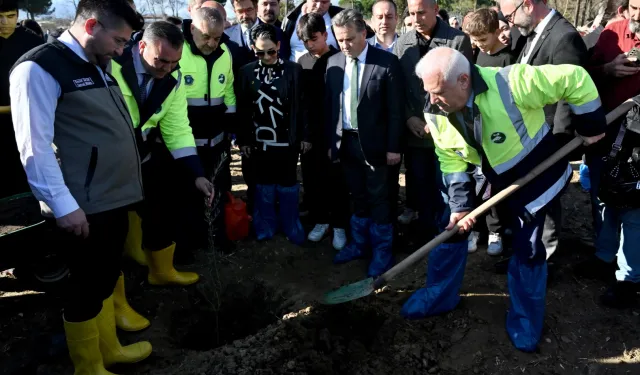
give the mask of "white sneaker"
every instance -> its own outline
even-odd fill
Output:
[[[345,229],[338,228],[334,228],[333,231],[333,248],[339,251],[343,249],[345,247],[347,240]]]
[[[478,245],[479,236],[480,236],[479,232],[473,231],[471,231],[469,236],[468,239],[468,253],[473,253],[477,251]]]
[[[492,256],[496,256],[501,254],[503,250],[501,235],[497,233],[490,232],[489,235],[487,253]]]
[[[398,221],[402,224],[406,225],[417,219],[417,213],[411,209],[410,208],[406,208],[400,216],[398,216]]]
[[[314,242],[320,242],[327,234],[329,228],[329,224],[317,224],[309,234],[308,236],[308,240]]]

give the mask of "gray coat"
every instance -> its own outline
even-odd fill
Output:
[[[418,42],[417,31],[412,30],[399,37],[394,47],[393,53],[399,58],[405,81],[405,122],[411,117],[415,116],[423,119],[427,93],[424,91],[422,81],[415,75],[415,68],[421,57]],[[469,37],[461,31],[453,28],[437,17],[437,26],[429,47],[430,50],[437,47],[449,47],[457,50],[461,52],[472,62],[472,51]],[[407,142],[410,147],[433,147],[433,142],[430,137],[422,139],[415,137],[411,132],[407,131]]]

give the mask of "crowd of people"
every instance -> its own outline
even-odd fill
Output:
[[[367,276],[378,277],[393,266],[400,224],[419,228],[403,246],[423,245],[442,231],[458,228],[458,233],[429,253],[426,286],[416,291],[403,306],[401,314],[411,320],[450,311],[457,306],[467,258],[486,235],[488,255],[501,255],[505,249],[505,236],[512,236],[512,257],[496,264],[496,271],[507,273],[510,301],[506,329],[516,349],[534,352],[542,334],[549,259],[559,247],[562,212],[560,198],[573,175],[569,160],[584,160],[590,171],[596,254],[574,269],[579,276],[617,279],[600,299],[605,306],[624,308],[637,304],[640,258],[635,245],[640,239],[640,109],[640,100],[627,115],[607,126],[605,115],[640,92],[640,65],[631,50],[640,47],[640,0],[609,1],[603,28],[596,29],[597,40],[589,46],[572,24],[543,0],[500,0],[498,6],[467,13],[461,23],[432,0],[409,0],[403,15],[392,0],[377,0],[367,21],[358,10],[337,8],[328,0],[306,0],[279,21],[279,0],[231,0],[238,23],[230,24],[223,6],[214,1],[188,0],[189,19],[172,18],[147,24],[130,0],[80,0],[72,26],[44,42],[44,32],[24,23],[17,27],[17,1],[5,1],[0,5],[1,95],[3,179],[1,197],[31,190],[69,259],[70,276],[64,311],[64,327],[76,375],[109,374],[107,366],[144,360],[153,350],[147,341],[121,346],[115,330],[140,331],[151,324],[127,303],[120,265],[123,251],[146,268],[150,285],[191,285],[199,281],[199,274],[174,269],[174,257],[205,246],[211,238],[216,251],[231,252],[237,245],[226,236],[224,208],[231,186],[231,147],[240,148],[249,211],[257,240],[268,240],[281,230],[291,243],[319,242],[331,235],[336,265],[361,258],[370,259]],[[578,135],[585,146],[554,164],[479,220],[468,215],[474,208],[531,171]],[[400,165],[406,169],[406,200],[403,212],[398,210]],[[313,227],[307,234],[299,216],[307,215]]]

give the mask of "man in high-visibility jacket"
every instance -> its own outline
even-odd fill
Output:
[[[543,106],[562,100],[567,101],[581,126],[576,130],[586,144],[593,144],[604,136],[606,121],[594,83],[583,68],[571,65],[533,67],[526,65],[514,65],[504,68],[483,68],[470,65],[462,53],[442,46],[431,51],[417,64],[416,71],[430,97],[425,109],[426,131],[432,135],[448,195],[449,214],[447,230],[458,224],[461,233],[468,232],[476,221],[465,217],[474,207],[475,185],[470,174],[479,166],[495,190],[501,190],[526,174],[559,149],[544,115]],[[506,328],[513,345],[523,351],[535,351],[543,329],[547,272],[546,253],[542,240],[542,232],[547,206],[559,196],[573,175],[567,159],[552,166],[528,184],[509,197],[505,205],[509,210],[511,227],[514,233],[514,254],[509,265],[508,282],[511,304],[507,316]],[[413,294],[403,307],[402,314],[409,318],[419,318],[449,311],[457,305],[467,256],[467,242],[445,243],[429,254],[427,285]]]
[[[188,113],[199,155],[205,170],[205,176],[214,184],[216,193],[212,205],[209,225],[213,228],[214,245],[218,250],[227,251],[233,248],[233,244],[227,239],[224,228],[224,202],[226,198],[226,192],[231,190],[230,162],[231,158],[228,135],[236,110],[236,99],[234,91],[234,78],[231,53],[226,45],[220,41],[224,32],[224,18],[218,10],[204,6],[191,12],[192,20],[185,20],[183,24],[183,32],[185,40],[180,66],[182,72],[188,105]],[[198,235],[202,237],[208,232],[201,227]],[[201,213],[196,219],[203,222]]]
[[[143,185],[145,193],[145,200],[138,210],[141,218],[141,229],[136,213],[130,213],[129,243],[134,245],[126,250],[134,253],[134,257],[147,264],[149,268],[148,280],[151,285],[191,285],[199,280],[198,274],[190,272],[177,272],[173,266],[173,257],[176,245],[173,241],[175,221],[167,210],[171,194],[167,187],[175,176],[167,172],[167,166],[175,159],[192,173],[197,188],[206,196],[213,197],[213,186],[204,176],[203,169],[196,152],[195,143],[187,116],[185,89],[177,65],[182,53],[183,35],[178,27],[166,21],[159,21],[151,24],[142,32],[135,34],[122,56],[112,62],[112,74],[117,80],[130,113],[135,130],[142,166]],[[144,255],[140,254],[141,244],[130,240],[142,236]],[[130,321],[143,322],[140,318],[132,315]],[[137,330],[132,327],[126,327],[130,330]]]

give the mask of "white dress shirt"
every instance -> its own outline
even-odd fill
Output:
[[[54,130],[54,122],[58,99],[61,94],[61,88],[59,84],[52,76],[36,63],[32,61],[26,61],[15,67],[10,76],[10,90],[13,124],[22,162],[31,188],[35,196],[39,201],[44,202],[47,206],[42,206],[44,215],[48,213],[48,207],[52,212],[54,217],[59,218],[77,210],[79,206],[66,185],[53,148]],[[65,31],[58,39],[83,60],[88,61],[83,49],[77,41],[69,32]],[[110,80],[100,67],[96,66],[104,81]]]
[[[149,75],[144,67],[140,53],[139,46],[135,45],[132,49],[132,54],[134,66],[139,87],[142,85],[144,78],[145,74]],[[147,99],[151,91],[155,80],[151,75],[151,78],[147,84],[146,94]]]
[[[352,61],[350,57],[347,56],[344,74],[342,97],[343,104],[342,119],[343,124],[342,125],[344,130],[352,130],[351,123],[351,89],[352,69]],[[358,62],[358,77],[356,78],[358,81],[358,90],[357,96],[359,97],[362,86],[362,81],[367,52],[369,47],[369,43],[366,43],[364,49],[357,58]]]
[[[300,40],[297,35],[297,32],[294,30],[290,40],[291,55],[290,58],[291,61],[298,62],[299,58],[308,52],[305,47],[303,41]],[[332,29],[332,24],[331,19],[328,12],[323,16],[325,22],[326,30],[328,35],[327,40],[327,45],[330,45],[337,49],[339,49],[337,42],[333,34]],[[299,22],[299,21],[303,14],[302,15],[302,11],[296,21],[296,26]]]
[[[556,12],[555,9],[551,9],[547,16],[538,24],[534,30],[536,34],[528,49],[521,59],[520,63],[524,64],[528,64],[531,54],[538,42],[542,33]]]

